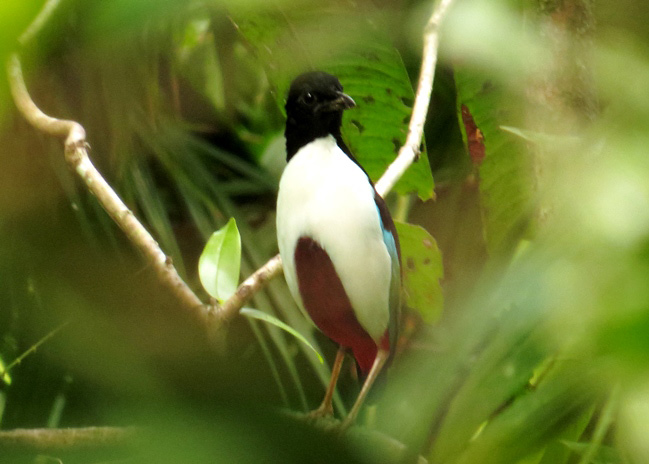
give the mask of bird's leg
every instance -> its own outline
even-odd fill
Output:
[[[345,349],[341,346],[338,350],[332,367],[331,376],[324,398],[320,406],[308,414],[308,419],[317,419],[319,418],[333,415],[333,409],[332,402],[335,389],[345,355]]]
[[[371,369],[353,406],[347,417],[346,417],[341,426],[341,431],[346,430],[355,420],[364,401],[374,382],[378,376],[389,356],[389,351],[381,349],[379,349]]]

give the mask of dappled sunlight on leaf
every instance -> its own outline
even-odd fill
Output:
[[[443,297],[441,285],[443,274],[442,258],[434,238],[423,228],[415,225],[397,222],[396,226],[401,248],[403,282],[406,306],[415,310],[427,323],[431,323],[439,318],[443,307]]]

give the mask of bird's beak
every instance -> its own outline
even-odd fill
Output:
[[[338,92],[336,98],[324,104],[323,105],[322,110],[327,111],[336,111],[354,108],[356,105],[354,101],[351,97],[346,94],[342,92]]]

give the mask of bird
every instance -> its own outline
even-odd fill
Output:
[[[333,415],[332,399],[346,352],[352,354],[365,381],[352,408],[342,423],[344,429],[354,422],[372,385],[386,363],[393,356],[397,340],[402,282],[399,240],[392,217],[384,200],[377,192],[367,173],[354,157],[341,135],[343,111],[356,107],[354,100],[344,92],[337,76],[321,71],[310,71],[296,77],[291,83],[286,100],[286,122],[285,131],[287,162],[279,183],[276,219],[278,245],[288,287],[298,306],[322,333],[340,346],[332,367],[331,378],[321,405],[308,416],[314,418]]]

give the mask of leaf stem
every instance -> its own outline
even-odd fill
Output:
[[[0,379],[2,379],[7,372],[11,369],[22,362],[28,355],[35,352],[38,348],[64,328],[71,322],[67,321],[60,325],[56,328],[51,331],[37,342],[29,348],[0,371]]]

